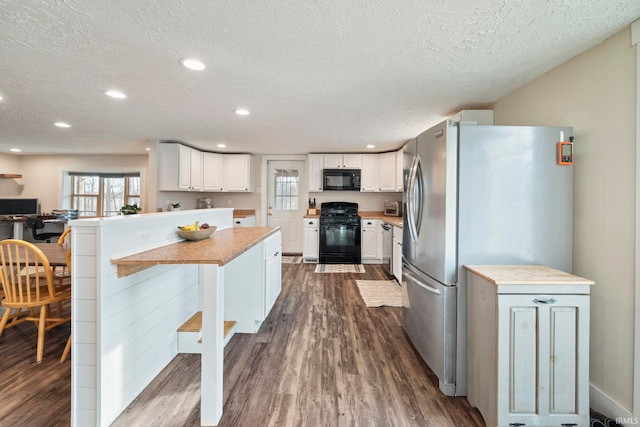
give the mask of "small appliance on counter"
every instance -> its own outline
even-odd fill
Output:
[[[401,217],[402,215],[402,202],[398,201],[385,201],[384,204],[384,216]]]
[[[198,198],[197,208],[200,209],[204,209],[213,208],[213,204],[211,198],[200,198],[199,200]]]

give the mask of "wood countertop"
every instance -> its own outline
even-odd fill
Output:
[[[280,227],[243,227],[239,228],[229,228],[217,231],[209,238],[198,241],[182,241],[110,261],[111,263],[118,266],[118,277],[124,277],[152,266],[162,264],[211,264],[224,265],[273,234],[280,230]]]
[[[477,274],[492,283],[498,285],[594,285],[595,282],[566,272],[541,265],[464,265],[466,269]]]
[[[256,214],[254,209],[234,209],[233,214],[233,218],[244,218],[257,215]]]
[[[381,220],[395,226],[402,228],[403,224],[403,217],[397,217],[385,216],[383,211],[359,211],[358,214],[363,219],[374,219]],[[306,214],[303,218],[316,218],[316,219],[320,217],[320,212],[318,209],[318,213],[313,215]]]

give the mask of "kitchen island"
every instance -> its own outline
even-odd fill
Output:
[[[225,296],[225,289],[241,288],[244,293],[260,295],[260,305],[248,297],[246,310],[257,325],[271,308],[265,301],[265,281],[275,276],[274,271],[264,271],[279,260],[280,229],[267,227],[233,229],[232,209],[208,209],[73,221],[73,283],[72,327],[74,343],[72,349],[72,426],[108,426],[177,354],[177,328],[198,311],[202,311],[201,425],[216,425],[222,413],[223,321],[228,311],[238,310],[239,300],[231,300],[232,310],[226,310],[229,302]],[[182,241],[175,233],[176,225],[192,223],[196,220],[218,226],[211,238],[195,242]]]

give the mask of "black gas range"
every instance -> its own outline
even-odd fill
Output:
[[[319,253],[319,262],[323,264],[361,264],[361,219],[358,213],[358,204],[347,202],[326,202],[321,204],[321,211],[319,223],[320,232]]]

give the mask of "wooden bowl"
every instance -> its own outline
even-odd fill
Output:
[[[190,231],[179,229],[178,228],[177,232],[180,236],[187,240],[194,241],[202,240],[208,238],[214,233],[218,226],[210,226],[209,228],[200,230],[194,230]]]

